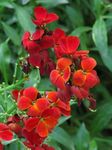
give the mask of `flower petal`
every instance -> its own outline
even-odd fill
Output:
[[[25,125],[25,129],[30,132],[31,131],[37,126],[39,119],[37,118],[30,118],[26,120]]]
[[[81,62],[82,69],[86,71],[91,71],[96,65],[97,64],[95,59],[90,57],[83,59]]]
[[[31,104],[32,100],[30,98],[23,96],[22,95],[18,101],[18,105],[17,103],[19,109],[21,110],[25,110],[29,108],[30,106],[31,108]]]
[[[29,87],[25,89],[24,88],[23,95],[25,96],[31,99],[31,100],[35,100],[36,99],[38,94],[38,90],[34,87]]]

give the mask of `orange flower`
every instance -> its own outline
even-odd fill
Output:
[[[58,92],[49,92],[47,95],[47,97],[49,101],[50,102],[52,107],[56,107],[60,109],[61,113],[66,116],[69,116],[70,114],[70,107],[69,102],[66,102],[66,103],[61,100],[60,99],[58,96]]]
[[[25,126],[26,130],[30,132],[30,130],[31,132],[34,128],[36,132],[36,134],[37,132],[40,137],[47,137],[50,131],[51,132],[52,130],[56,125],[60,116],[60,112],[58,108],[49,108],[51,109],[47,109],[41,114],[40,118],[35,117],[27,119],[25,123]]]
[[[69,79],[71,74],[71,71],[70,66],[72,63],[72,61],[68,58],[60,58],[59,60],[58,58],[56,70],[53,70],[50,75],[50,79],[52,83],[56,86],[58,87],[56,88],[65,89],[65,85]]]

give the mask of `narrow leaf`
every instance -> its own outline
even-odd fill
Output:
[[[11,39],[14,44],[19,46],[20,44],[20,37],[15,29],[10,26],[7,24],[3,22],[2,23],[3,27],[6,35]]]

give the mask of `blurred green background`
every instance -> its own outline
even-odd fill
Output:
[[[60,20],[56,22],[50,24],[49,27],[52,30],[58,27],[62,28],[69,35],[74,35],[79,37],[81,41],[80,49],[85,50],[90,50],[90,56],[94,57],[97,61],[97,65],[96,69],[101,80],[100,84],[92,90],[97,101],[97,108],[96,112],[90,112],[83,103],[80,108],[76,105],[72,105],[72,117],[66,118],[63,117],[60,121],[60,126],[57,127],[49,137],[47,141],[49,144],[54,146],[58,150],[112,150],[112,4],[111,0],[0,0],[0,82],[3,87],[2,82],[5,82],[5,85],[12,84],[14,71],[19,58],[23,58],[26,54],[21,44],[21,37],[25,31],[29,31],[33,32],[35,28],[31,21],[31,17],[33,14],[33,8],[38,5],[42,5],[46,7],[50,11],[52,11],[56,13],[60,16]],[[49,85],[49,80],[45,78],[40,83],[40,89],[46,90],[52,89],[51,85]],[[26,149],[22,146],[16,147],[17,143],[13,142],[9,147],[8,145],[8,150],[19,150]],[[18,65],[18,69],[16,79],[21,80],[22,76],[22,71]],[[0,103],[2,106],[4,96],[0,95]]]

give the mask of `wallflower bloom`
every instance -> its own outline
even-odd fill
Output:
[[[48,92],[47,94],[47,98],[51,104],[52,107],[56,107],[59,108],[59,109],[63,115],[68,116],[70,116],[70,107],[69,102],[66,102],[66,103],[61,100],[58,96],[58,92]]]
[[[36,19],[34,20],[33,18],[33,23],[39,26],[45,26],[45,25],[55,21],[59,19],[59,17],[54,13],[48,13],[48,11],[44,8],[41,6],[39,6],[35,8],[34,11],[34,15]]]
[[[40,117],[41,118],[36,117],[30,118],[26,120],[25,125],[25,129],[30,132],[30,130],[31,132],[34,128],[37,134],[38,133],[39,136],[45,138],[43,137],[47,137],[50,131],[51,132],[52,130],[56,125],[61,114],[60,113],[59,109],[57,108],[50,108],[48,109],[47,109],[44,111],[43,112]]]
[[[71,71],[70,66],[72,63],[72,61],[68,58],[62,58],[58,59],[58,60],[56,69],[51,72],[50,75],[50,79],[51,81],[57,88],[64,89],[66,88],[65,85],[69,79],[71,74]]]
[[[73,85],[75,85],[81,87],[83,86],[87,89],[94,87],[99,81],[98,77],[95,71],[96,70],[93,70],[96,65],[96,61],[92,58],[88,57],[89,58],[86,58],[81,61],[81,65],[82,69],[75,71],[73,75],[73,79],[72,82],[73,80]]]
[[[0,123],[0,141],[3,140],[9,141],[13,139],[13,133],[12,133],[7,125],[3,123]]]
[[[55,48],[57,56],[58,55],[61,57],[65,55],[73,55],[76,51],[80,43],[80,41],[78,37],[74,36],[67,36],[63,38],[59,41],[59,46],[58,44]]]
[[[35,53],[41,50],[41,49],[39,45],[39,44],[36,43],[36,41],[40,39],[44,33],[44,30],[43,29],[40,29],[36,30],[31,36],[30,32],[25,32],[22,38],[22,43],[25,49],[31,54]]]

